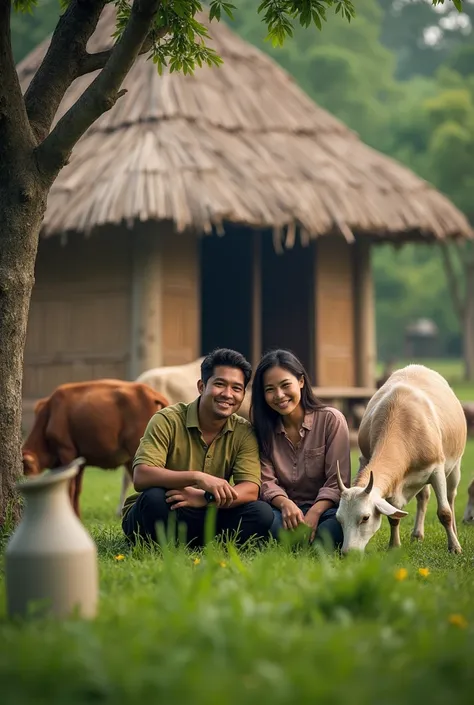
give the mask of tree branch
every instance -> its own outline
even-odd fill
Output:
[[[16,154],[18,160],[20,151],[26,137],[30,137],[29,145],[30,149],[34,141],[30,128],[12,51],[10,30],[11,0],[0,0],[0,158],[1,166],[6,155]]]
[[[86,54],[86,45],[94,31],[107,0],[72,0],[59,20],[44,58],[25,94],[25,103],[30,123],[38,141],[43,140],[48,134],[55,115],[66,92],[74,80],[80,75],[79,70],[81,62]]]
[[[453,263],[446,243],[441,243],[440,245],[443,263],[453,304],[462,327],[463,324],[465,308],[465,303],[462,296],[459,281],[459,276],[455,271]]]
[[[136,59],[149,32],[151,24],[158,8],[160,0],[134,0],[130,17],[121,39],[115,46],[105,67],[76,102],[58,122],[55,127],[36,151],[38,166],[47,177],[53,181],[59,171],[67,162],[74,145],[99,116],[113,107],[118,98],[126,92],[118,90]]]
[[[87,53],[83,59],[80,66],[79,71],[79,75],[82,76],[100,69],[103,69],[108,61],[112,54],[113,48],[92,54]]]
[[[86,54],[81,63],[79,70],[79,75],[81,76],[103,68],[104,68],[112,53],[114,48],[96,53],[94,54]],[[140,55],[148,53],[151,49],[154,43],[163,37],[168,33],[168,28],[166,27],[154,32],[149,33],[143,44],[139,54]]]

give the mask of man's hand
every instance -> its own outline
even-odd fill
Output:
[[[170,508],[171,510],[175,510],[186,507],[200,508],[205,507],[207,503],[204,497],[204,490],[191,487],[187,487],[182,489],[173,489],[166,492],[166,502],[172,504]]]
[[[289,499],[285,499],[281,507],[281,511],[284,529],[295,529],[300,523],[304,523],[305,518],[301,510],[293,501]]]
[[[231,505],[234,500],[238,498],[238,495],[234,488],[224,479],[212,476],[206,473],[200,473],[195,483],[199,489],[206,491],[212,494],[215,499],[215,503],[217,507],[227,507]]]

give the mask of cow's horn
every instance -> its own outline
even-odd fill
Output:
[[[371,491],[373,487],[374,478],[373,477],[373,473],[371,470],[370,473],[369,481],[364,491],[366,494],[370,494]]]
[[[342,492],[346,490],[347,489],[344,484],[341,477],[340,472],[339,462],[337,459],[337,481],[339,489]]]

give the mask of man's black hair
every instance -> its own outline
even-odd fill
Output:
[[[244,356],[240,353],[231,349],[223,348],[217,348],[205,357],[201,365],[201,378],[205,385],[214,373],[216,366],[223,366],[237,368],[243,372],[244,378],[244,388],[246,388],[251,377],[252,373],[252,369],[251,365]]]

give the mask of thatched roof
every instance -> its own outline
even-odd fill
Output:
[[[45,235],[76,231],[88,232],[103,224],[152,220],[172,220],[178,232],[190,227],[204,233],[228,221],[263,228],[284,229],[288,225],[290,240],[297,225],[305,238],[341,231],[350,241],[352,233],[399,239],[471,237],[472,232],[464,215],[445,197],[406,168],[362,143],[345,125],[312,102],[287,73],[261,51],[239,38],[223,23],[212,23],[210,31],[215,48],[225,61],[223,67],[197,69],[194,77],[168,73],[159,78],[153,62],[140,58],[123,84],[129,92],[91,127],[77,145],[68,166],[61,171],[50,193],[43,231]],[[108,5],[87,48],[93,52],[109,48],[114,27],[114,10]],[[17,68],[24,91],[46,51],[49,39],[36,48]],[[94,77],[95,73],[77,80],[65,96],[58,117],[66,111]]]

